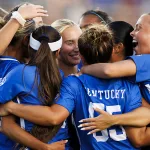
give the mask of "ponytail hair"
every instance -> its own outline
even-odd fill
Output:
[[[53,53],[48,44],[49,43],[55,42],[61,39],[61,37],[59,33],[55,29],[50,26],[42,26],[38,28],[32,33],[33,38],[41,43],[39,49],[37,50],[35,50],[29,46],[29,54],[31,59],[30,60],[28,64],[29,65],[33,65],[37,67],[37,78],[39,73],[40,78],[40,82],[38,86],[39,97],[43,104],[48,106],[53,104],[55,97],[59,91],[61,82],[61,78],[58,67],[56,61],[56,54],[55,56],[56,51],[54,51]]]
[[[37,84],[38,88],[39,98],[41,101],[43,105],[48,106],[52,105],[54,102],[54,100],[60,89],[61,79],[61,78],[58,67],[56,61],[56,54],[55,56],[56,51],[52,52],[52,50],[49,45],[49,43],[58,42],[61,38],[60,34],[57,31],[57,30],[50,26],[41,26],[34,31],[31,36],[40,43],[39,48],[35,49],[33,49],[30,45],[29,48],[29,54],[31,59],[28,64],[32,66],[33,65],[37,67],[35,79],[35,83]],[[46,127],[44,126],[35,125],[31,130],[31,134],[40,140],[46,143],[56,134],[61,125],[55,126]],[[40,77],[40,80],[38,80],[38,77]]]

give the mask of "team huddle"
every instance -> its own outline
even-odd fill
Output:
[[[149,126],[150,121],[149,117],[150,111],[150,73],[149,69],[150,59],[150,45],[149,41],[150,35],[150,14],[143,14],[138,20],[134,29],[129,23],[122,21],[112,21],[112,19],[107,13],[97,10],[90,10],[84,13],[81,17],[78,24],[68,19],[59,19],[55,21],[50,25],[43,24],[42,17],[48,17],[48,12],[44,10],[43,6],[26,3],[25,4],[17,6],[0,18],[0,66],[1,64],[0,74],[0,150],[12,150],[16,149],[21,150],[81,150],[114,150],[149,149],[150,141],[150,130]]]

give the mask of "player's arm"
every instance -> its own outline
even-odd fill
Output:
[[[20,27],[20,23],[15,19],[10,19],[6,25],[0,30],[0,55],[2,55],[5,51],[7,47],[11,41],[16,32],[19,28]],[[21,6],[18,10],[18,11],[24,19],[31,19],[35,17],[42,16],[47,16],[47,10],[46,12],[43,8],[43,6],[30,4],[28,5],[25,4]]]
[[[61,149],[59,150],[64,150],[65,145],[66,141],[61,141],[53,144],[49,144],[49,145],[44,143],[37,139],[27,132],[25,130],[21,129],[21,127],[17,125],[15,121],[15,117],[11,115],[9,116],[3,117],[2,122],[2,124],[1,131],[5,134],[11,139],[30,148],[37,150],[56,150]]]
[[[97,108],[95,108],[95,112],[96,111],[101,114],[99,116],[94,118],[90,118],[84,119],[80,121],[81,123],[79,127],[81,127],[82,130],[92,130],[88,133],[90,134],[103,130],[110,127],[111,126],[116,125],[131,126],[142,127],[148,125],[150,122],[150,109],[149,109],[145,107],[140,107],[131,112],[123,114],[115,115],[111,115],[108,113],[104,111]]]
[[[131,142],[135,147],[140,148],[140,147],[150,145],[150,127],[137,128],[133,127],[125,127],[126,132],[128,137]]]
[[[73,110],[75,106],[76,94],[78,89],[78,85],[76,81],[77,80],[73,81],[71,77],[68,79],[69,78],[64,79],[62,84],[61,89],[60,96],[56,103],[58,103],[51,106],[52,107],[44,106],[39,106],[27,105],[17,104],[13,102],[9,102],[3,105],[0,105],[0,116],[8,114],[6,113],[8,112],[26,120],[27,120],[36,124],[43,125],[48,125],[46,126],[53,125],[57,125],[63,122],[69,115]]]
[[[7,79],[3,85],[1,86],[0,87],[0,103],[4,103],[0,105],[0,115],[3,116],[5,115],[3,113],[6,109],[8,105],[8,110],[10,113],[15,115],[19,117],[39,125],[45,125],[49,126],[50,124],[54,125],[59,124],[65,120],[69,115],[69,113],[67,109],[66,108],[56,104],[51,107],[45,106],[38,106],[20,105],[12,102],[8,103],[10,100],[11,99],[17,96],[20,92],[24,90],[24,87],[19,85],[22,85],[22,71],[19,70],[22,69],[22,66],[18,67],[17,67],[10,72],[6,77]],[[7,89],[8,91],[9,89],[9,95],[8,93]],[[69,104],[71,102],[70,100]],[[13,79],[13,83],[12,81]],[[14,89],[16,90],[13,90]]]
[[[93,130],[88,134],[92,133],[96,133],[94,132],[100,131],[109,127],[113,125],[121,125],[126,126],[124,125],[132,126],[141,127],[145,126],[150,123],[150,109],[145,107],[140,107],[142,103],[142,99],[139,88],[137,85],[133,85],[129,91],[130,93],[127,94],[126,100],[126,104],[124,108],[124,114],[112,115],[104,111],[97,108],[94,109],[98,112],[99,112],[100,115],[98,117],[85,119],[81,120],[82,124],[78,127],[82,127],[85,130]]]
[[[150,105],[143,97],[142,100],[142,106],[145,107],[149,108],[150,110]]]
[[[3,116],[8,114],[8,111],[11,114],[15,115],[19,117],[34,123],[36,124],[48,126],[51,125],[57,125],[63,122],[69,115],[69,113],[67,109],[62,106],[55,104],[50,107],[46,106],[38,106],[28,105],[18,104],[11,101],[3,105],[0,105],[3,107],[0,107],[0,115]]]
[[[90,75],[102,78],[112,78],[119,77],[132,76],[136,74],[136,67],[135,63],[132,60],[128,59],[130,60],[125,60],[117,62],[111,63],[100,63],[84,66],[81,68],[81,73],[90,74]]]

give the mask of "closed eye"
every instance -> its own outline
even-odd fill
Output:
[[[143,27],[139,24],[136,25],[134,30],[137,31],[138,31]]]

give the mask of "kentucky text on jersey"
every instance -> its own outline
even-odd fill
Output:
[[[93,90],[89,88],[85,87],[86,91],[87,89],[87,93],[91,98],[91,96],[94,97],[99,97],[100,100],[101,98],[101,100],[105,98],[106,99],[111,99],[109,98],[113,99],[118,98],[124,99],[125,92],[126,90],[125,89],[121,90],[114,90],[116,89],[108,90]]]
[[[73,113],[73,117],[76,128],[79,138],[81,150],[122,150],[120,149],[127,150],[136,150],[130,142],[127,136],[124,128],[120,126],[113,126],[102,131],[89,135],[87,135],[88,131],[83,131],[78,128],[80,120],[84,118],[95,117],[99,115],[93,108],[94,106],[100,109],[104,110],[110,114],[121,114],[129,112],[141,106],[142,103],[141,98],[141,94],[138,85],[132,83],[122,78],[117,79],[106,80],[83,74],[79,77],[75,76],[69,76],[62,81],[60,92],[60,96],[56,104],[60,105],[66,109],[70,114]]]

